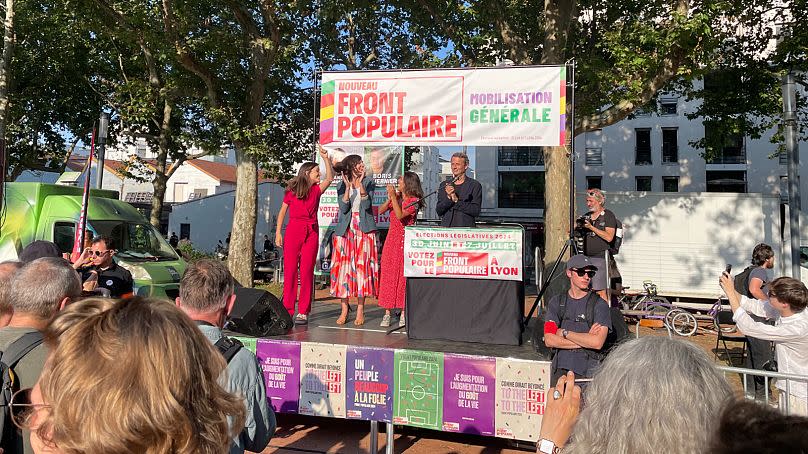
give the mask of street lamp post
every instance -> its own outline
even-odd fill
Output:
[[[109,116],[106,112],[102,112],[100,117],[98,133],[97,171],[96,185],[97,189],[101,189],[103,181],[104,165],[105,143],[107,138],[108,130]]]

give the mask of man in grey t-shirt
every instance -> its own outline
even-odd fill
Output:
[[[578,376],[591,377],[602,360],[599,350],[603,347],[608,333],[612,329],[609,305],[594,292],[590,291],[590,283],[597,269],[592,263],[591,258],[581,254],[571,257],[567,264],[567,273],[571,286],[569,291],[551,299],[546,311],[544,336],[546,347],[558,349],[553,359],[551,385],[554,386],[558,378],[571,370]],[[588,302],[594,300],[594,309],[593,320],[587,320],[586,310]]]
[[[0,351],[4,351],[14,342],[26,334],[43,330],[59,309],[81,294],[81,283],[78,274],[67,261],[61,258],[48,257],[37,259],[23,266],[14,277],[7,295],[13,309],[13,314],[7,327],[0,328]],[[36,384],[42,371],[48,352],[44,344],[40,344],[23,357],[13,369],[19,385],[19,389],[31,388]],[[28,435],[24,432],[21,445],[5,452],[24,453],[33,453]]]
[[[747,289],[752,298],[762,301],[768,301],[768,283],[770,279],[768,270],[773,268],[775,260],[773,250],[768,244],[760,243],[752,251],[752,265],[756,266],[750,272],[747,284]],[[748,336],[749,352],[744,359],[744,368],[762,370],[774,360],[772,342]],[[759,398],[763,398],[765,394],[765,379],[761,377],[751,377],[747,376],[747,392],[751,397],[753,392]],[[774,326],[774,321],[753,314],[749,315],[755,321]]]

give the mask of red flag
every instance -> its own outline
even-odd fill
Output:
[[[85,167],[86,171],[80,215],[78,224],[75,232],[73,249],[71,255],[71,262],[78,260],[83,250],[87,220],[87,214],[91,181],[91,173],[92,159],[94,151],[95,135],[95,127],[91,137],[91,152],[89,156]],[[103,172],[103,169],[98,170]]]

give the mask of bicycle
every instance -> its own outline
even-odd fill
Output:
[[[635,296],[629,304],[631,310],[647,312],[644,318],[662,320],[664,325],[678,335],[685,337],[689,337],[695,333],[698,327],[696,318],[688,312],[671,304],[665,297],[657,295],[657,286],[650,281],[643,281],[643,292]]]

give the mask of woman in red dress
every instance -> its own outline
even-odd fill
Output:
[[[383,203],[379,209],[380,214],[391,209],[389,230],[382,250],[380,289],[378,299],[379,306],[385,308],[386,312],[381,323],[382,327],[391,326],[391,309],[401,309],[401,315],[399,321],[400,326],[404,326],[405,287],[406,281],[404,275],[404,227],[415,222],[418,209],[422,207],[423,192],[420,180],[417,174],[413,172],[405,172],[403,176],[398,179],[398,189],[394,188],[392,184],[387,184],[388,200]]]

